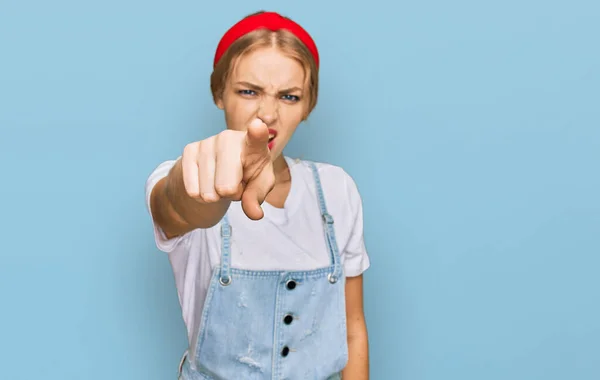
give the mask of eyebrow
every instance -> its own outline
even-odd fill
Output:
[[[235,84],[246,86],[254,90],[261,91],[265,90],[263,88],[255,84],[249,82],[243,81],[239,81]],[[304,90],[300,87],[296,86],[292,87],[280,90],[279,93],[287,93],[295,91],[299,91],[301,92]]]

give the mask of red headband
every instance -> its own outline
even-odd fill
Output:
[[[219,43],[215,54],[214,67],[228,48],[239,38],[250,32],[258,29],[265,28],[274,31],[282,29],[286,29],[296,36],[308,49],[312,55],[317,67],[319,66],[319,54],[315,43],[309,34],[297,23],[274,12],[264,12],[243,19],[231,27],[223,36]]]

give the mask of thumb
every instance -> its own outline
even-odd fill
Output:
[[[265,123],[257,118],[252,121],[247,130],[246,135],[246,142],[244,152],[245,154],[262,153],[268,153],[268,149],[267,146],[269,138],[269,132],[267,127]]]

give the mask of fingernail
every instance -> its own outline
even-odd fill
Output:
[[[201,195],[204,200],[211,201],[216,200],[217,197],[215,193],[202,193]]]

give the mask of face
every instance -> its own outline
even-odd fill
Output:
[[[305,84],[305,73],[301,63],[285,55],[275,48],[262,48],[243,56],[238,62],[226,83],[222,98],[217,100],[217,106],[225,112],[227,127],[234,130],[244,131],[255,118],[259,118],[268,126],[271,139],[269,143],[272,159],[279,157],[299,124],[304,118],[308,105],[308,90]]]

